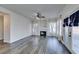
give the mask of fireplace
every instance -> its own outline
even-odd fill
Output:
[[[40,31],[40,36],[42,36],[46,37],[46,31]]]

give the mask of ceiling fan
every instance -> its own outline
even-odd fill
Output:
[[[36,17],[40,18],[44,18],[46,17],[40,14],[42,13],[37,12],[37,13]]]
[[[44,16],[40,13],[40,12],[36,12],[35,11],[34,16],[36,19],[42,19],[46,17]]]

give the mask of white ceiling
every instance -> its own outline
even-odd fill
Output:
[[[47,18],[54,18],[58,16],[59,12],[61,12],[65,6],[64,4],[5,4],[1,5],[1,6],[13,11],[22,15],[26,17],[33,18],[34,14],[34,13],[38,12],[42,12],[40,13]]]

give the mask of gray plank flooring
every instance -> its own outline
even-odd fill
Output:
[[[30,36],[30,37],[22,39],[11,44],[9,45],[11,46],[6,47],[4,52],[2,53],[7,54],[69,54],[69,51],[58,41],[56,37],[46,37],[34,36]],[[7,50],[6,51],[6,49],[7,49]]]

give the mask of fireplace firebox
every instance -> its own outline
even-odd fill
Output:
[[[42,36],[46,37],[46,31],[40,31],[40,36]]]

